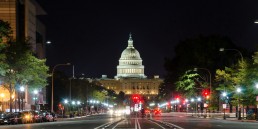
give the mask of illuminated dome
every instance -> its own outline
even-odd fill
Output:
[[[140,54],[133,46],[133,42],[131,34],[129,36],[128,44],[127,48],[123,51],[119,60],[119,65],[117,67],[117,76],[114,77],[117,78],[146,78],[146,76],[144,74],[144,66],[142,64],[142,58],[141,60]]]

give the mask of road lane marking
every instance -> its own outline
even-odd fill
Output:
[[[175,127],[179,129],[185,129],[181,127],[171,123],[167,122],[165,122],[165,123]],[[163,121],[159,121],[159,122],[164,123]],[[157,121],[159,120],[154,120]]]
[[[181,127],[171,123],[167,122],[167,124],[169,124],[179,129],[185,129]]]
[[[94,128],[95,129],[99,129],[99,128],[109,124],[110,123],[112,122],[107,122],[109,123],[105,123],[99,126]]]
[[[135,118],[135,129],[137,129],[137,123]]]
[[[115,129],[118,125],[119,123],[124,121],[126,120],[124,120],[119,122],[111,129]]]
[[[137,120],[138,128],[141,129],[138,119]]]
[[[149,120],[147,120],[153,123],[158,125],[159,126],[163,129],[166,129],[164,127],[157,123]]]

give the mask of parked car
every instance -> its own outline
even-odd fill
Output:
[[[22,122],[22,113],[20,112],[16,112],[12,113],[12,114],[10,118],[9,117],[10,123],[11,124],[21,124]]]
[[[21,123],[23,124],[28,123],[32,123],[33,121],[33,117],[34,117],[32,113],[29,111],[24,111],[22,112],[21,113]]]
[[[0,116],[0,124],[8,124],[9,123],[9,119],[8,116],[9,118],[9,113],[1,113]]]
[[[40,113],[42,116],[42,120],[46,122],[55,121],[55,116],[54,118],[53,114],[47,111],[41,111]]]
[[[33,122],[39,122],[37,123],[43,122],[43,115],[39,113],[41,112],[37,111],[30,111],[33,117]]]

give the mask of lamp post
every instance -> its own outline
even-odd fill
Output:
[[[196,103],[197,110],[198,112],[198,117],[200,117],[199,115],[199,111],[198,104],[199,106],[198,102],[201,102],[201,99],[202,98],[198,97]],[[201,110],[201,103],[200,104],[200,112]]]
[[[192,103],[195,101],[192,97],[191,100]],[[192,109],[192,117],[193,115],[193,107]]]
[[[61,66],[65,65],[63,66],[70,65],[70,63],[65,63],[67,64],[59,64],[55,65],[52,71],[52,90],[51,103],[51,112],[54,112],[53,108],[54,100],[54,74],[55,68],[59,66]]]
[[[221,48],[218,50],[222,52],[225,51],[235,51],[240,55],[241,59],[242,63],[244,60],[242,53],[237,49],[229,49]],[[238,119],[241,120],[241,110],[240,112],[239,110],[240,114],[238,114]],[[241,91],[240,87],[239,89],[238,87],[237,92],[240,93]],[[239,99],[239,95],[240,96],[239,94],[238,99]],[[241,100],[237,100],[239,101]],[[237,105],[239,106],[239,104]],[[238,102],[238,103],[239,103],[240,102]],[[241,109],[242,108],[240,108],[240,109]],[[243,108],[243,110],[244,110],[244,109]],[[243,113],[244,113],[244,112],[243,111]],[[238,108],[239,108],[239,107],[238,107]]]
[[[38,90],[34,90],[33,93],[34,93],[34,97],[35,107],[35,111],[37,109],[37,105],[36,100],[37,100]]]
[[[223,118],[225,121],[226,117],[225,114],[226,106],[227,105],[223,104],[224,114]],[[223,92],[222,95],[224,98],[224,100],[227,95],[227,93],[225,92]]]
[[[21,86],[20,89],[21,95],[22,93],[21,97],[22,101],[21,106],[21,110],[23,110],[23,99],[24,95],[23,94],[25,90],[24,86]],[[20,101],[20,100],[19,99],[19,101]]]
[[[199,69],[207,71],[209,74],[209,83],[210,87],[209,85],[210,93],[210,100],[209,105],[211,105],[211,102],[212,98],[211,97],[212,93],[212,89],[211,86],[212,88],[211,77],[211,73],[209,69],[205,68],[194,68],[194,71],[197,71]],[[206,111],[207,113],[207,110]],[[209,111],[210,111],[210,110],[209,109]],[[209,112],[209,114],[210,114],[210,113]]]
[[[256,121],[258,121],[258,105],[257,103],[256,112]],[[256,89],[258,89],[258,83],[255,84]],[[258,96],[256,96],[256,101],[258,101]]]
[[[238,120],[241,120],[241,113],[240,102],[240,98],[241,88],[237,88],[238,98]]]
[[[212,92],[211,85],[212,87],[211,80],[211,73],[209,69],[205,68],[194,68],[194,71],[198,71],[196,70],[201,69],[207,71],[209,74],[209,82],[210,88],[209,86],[210,92],[210,96]]]
[[[222,52],[225,51],[236,51],[240,54],[241,58],[242,62],[243,60],[243,56],[241,52],[239,50],[235,49],[229,49],[221,48],[218,50]]]

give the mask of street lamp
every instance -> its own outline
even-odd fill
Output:
[[[231,51],[236,51],[240,54],[242,62],[243,60],[243,56],[241,52],[239,50],[235,49],[230,49],[220,48],[219,51],[223,52],[224,51],[228,51],[226,50]]]
[[[222,95],[224,99],[225,104],[223,104],[224,115],[223,117],[224,121],[226,118],[225,113],[226,107],[226,103],[225,99],[227,95],[228,94],[224,91],[222,94]]]
[[[67,64],[59,64],[55,65],[52,71],[52,90],[51,103],[51,112],[54,112],[53,106],[54,102],[54,72],[56,67],[64,65],[64,66],[69,65],[71,64],[69,63],[65,63]]]
[[[211,80],[211,73],[209,69],[205,68],[194,68],[194,71],[198,71],[196,70],[201,69],[207,71],[209,74],[209,81],[210,89],[209,87],[210,91],[210,96],[212,92],[211,85],[212,87]]]
[[[35,106],[35,111],[37,108],[36,105],[37,107],[36,103],[37,97],[36,97],[38,93],[38,90],[34,90],[33,92],[35,96],[34,95]]]
[[[256,109],[257,109],[256,114],[256,121],[258,121],[258,103]],[[255,84],[256,89],[258,89],[258,83]],[[256,96],[256,101],[258,101],[258,96]]]
[[[21,86],[20,89],[21,95],[22,93],[21,98],[22,99],[21,102],[22,100],[21,108],[23,111],[23,100],[24,94],[23,94],[25,90],[24,86]],[[19,101],[20,103],[20,100]]]
[[[194,71],[197,71],[199,69],[207,71],[209,74],[209,82],[210,88],[209,86],[210,92],[210,98],[211,96],[212,94],[212,90],[211,86],[212,88],[211,77],[211,73],[209,69],[205,68],[194,68]],[[211,97],[210,99],[209,105],[211,105],[211,101],[212,99]],[[207,111],[206,110],[206,112],[207,112]]]
[[[49,41],[46,41],[47,44],[51,44],[52,42],[48,40]]]
[[[241,113],[240,102],[240,98],[241,88],[238,87],[237,89],[238,97],[238,120],[241,120]]]

